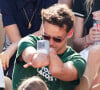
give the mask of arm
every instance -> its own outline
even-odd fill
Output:
[[[18,43],[21,38],[21,37],[20,33],[16,24],[12,24],[14,25],[9,25],[5,27],[6,32],[10,40],[13,44],[10,45],[7,49],[8,50],[6,50],[0,54],[0,56],[3,68],[4,68],[5,71],[7,66],[8,68],[9,66],[9,61],[10,59],[13,55],[17,49]],[[42,29],[40,29],[40,30],[32,34],[37,36],[41,35]]]
[[[74,32],[73,37],[73,45],[74,43],[73,47],[75,50],[79,52],[79,51],[83,50],[83,49],[88,47],[88,45],[94,43],[94,41],[100,40],[100,37],[99,39],[100,36],[99,37],[100,32],[99,33],[100,28],[92,27],[90,28],[89,33],[90,34],[86,35],[83,37],[84,30],[83,26],[84,28],[83,24],[84,26],[84,22],[83,18],[77,17],[76,15],[75,20],[74,27],[73,28]],[[78,32],[77,33],[77,31],[78,31]]]
[[[41,54],[38,54],[36,50],[34,47],[28,47],[23,51],[23,53],[22,53],[22,58],[26,63],[32,63],[30,65],[33,66],[34,68],[40,68],[41,67],[47,66],[49,64],[49,58],[48,55],[44,54],[41,53]],[[32,58],[32,62],[30,62]],[[34,55],[34,56],[33,55]],[[33,56],[33,57],[32,56]]]
[[[74,43],[73,47],[75,50],[80,51],[87,47],[88,47],[88,46],[86,42],[85,37],[82,37],[83,33],[84,23],[84,19],[79,17],[75,16],[75,20],[73,28],[74,32],[73,37],[73,45]]]
[[[60,58],[59,58],[54,50],[54,49],[51,48],[50,51],[50,55],[49,53],[50,58],[49,69],[52,75],[53,76],[61,80],[66,81],[72,81],[77,79],[78,77],[78,73],[76,69],[72,64],[72,63],[69,62],[63,63]]]
[[[58,0],[58,3],[62,3],[66,4],[71,8],[72,8],[73,2],[73,0]]]
[[[9,67],[9,61],[12,56],[15,52],[17,48],[17,42],[13,43],[6,49],[8,50],[6,50],[0,54],[0,58],[3,69],[6,70],[7,67]]]
[[[13,25],[9,25],[4,27],[9,38],[12,43],[20,40],[21,38],[21,36],[18,28],[16,24],[11,24]]]
[[[91,30],[88,31],[90,31],[88,35],[83,36],[84,30],[85,32],[84,27],[84,19],[76,16],[75,19],[73,30],[74,30],[73,39],[73,48],[77,51],[79,52],[85,48],[87,48],[89,44],[91,44],[95,41],[96,37],[95,35],[98,33],[100,32],[96,32],[94,31],[98,28],[93,27],[89,29]],[[77,33],[77,31],[78,31],[78,32]]]

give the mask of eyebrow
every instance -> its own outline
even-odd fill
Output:
[[[57,37],[53,36],[56,38],[62,39],[64,37],[60,36],[55,36]],[[48,35],[48,34],[44,32],[45,35],[49,36],[51,35]]]

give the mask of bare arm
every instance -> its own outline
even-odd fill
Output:
[[[72,8],[73,2],[73,0],[58,0],[58,4],[59,3],[67,4],[70,8]]]
[[[40,53],[39,55],[34,47],[29,47],[25,49],[22,54],[22,59],[27,63],[31,63],[31,66],[35,67],[33,68],[38,68],[46,66],[49,64],[49,56],[45,54]],[[32,58],[32,63],[31,61]],[[34,55],[34,56],[33,57],[33,55]]]
[[[83,38],[84,28],[83,29],[84,25],[84,21],[83,18],[78,17],[76,16],[74,25],[73,29],[74,29],[73,39],[73,43],[74,45],[73,46],[75,50],[79,52],[79,51],[83,50],[83,49],[88,47],[89,44],[93,44],[95,40],[96,41],[99,41],[100,40],[99,36],[100,38],[100,31],[99,33],[100,28],[95,27],[91,27],[89,31],[89,34],[84,36]]]
[[[74,25],[73,28],[74,32],[73,37],[73,48],[77,51],[79,52],[80,51],[87,47],[88,47],[88,45],[86,41],[87,38],[86,37],[82,37],[84,30],[83,31],[84,27],[84,19],[76,16],[75,19]]]
[[[20,40],[21,38],[21,36],[18,28],[16,24],[11,24],[13,25],[9,25],[5,27],[6,32],[11,42],[15,42]]]
[[[5,27],[6,32],[11,42],[15,42],[20,40],[22,38],[19,31],[18,26],[15,24],[11,24],[13,25],[9,25]],[[37,31],[33,33],[33,35],[40,36],[42,32],[42,26],[41,24],[40,30]]]
[[[6,70],[6,67],[9,67],[9,61],[12,56],[15,52],[17,48],[17,42],[15,42],[11,44],[7,49],[8,50],[3,51],[5,52],[0,53],[0,60],[2,64],[3,69]]]
[[[12,24],[14,25],[9,25],[5,27],[6,32],[9,38],[12,43],[7,49],[8,50],[6,50],[0,54],[0,60],[1,58],[3,68],[6,69],[6,67],[9,67],[9,61],[10,59],[13,55],[17,49],[18,43],[21,38],[21,36],[18,28],[16,24]],[[35,35],[40,35],[41,33],[40,29],[39,31],[36,32]]]
[[[65,81],[69,81],[76,80],[78,77],[78,73],[75,67],[69,62],[63,63],[60,58],[59,58],[53,48],[52,50],[51,48],[50,52],[49,57],[50,55],[50,59],[49,68],[50,72],[52,75],[53,76],[61,80]]]

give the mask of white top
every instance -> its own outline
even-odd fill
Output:
[[[1,64],[1,61],[0,63],[0,86],[1,88],[5,88],[4,76],[3,71]]]

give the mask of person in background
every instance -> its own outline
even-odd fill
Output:
[[[100,29],[93,26],[93,21],[96,20],[100,20],[100,0],[74,0],[73,11],[74,12],[76,17],[75,18],[75,22],[73,27],[74,31],[73,38],[73,45],[74,43],[73,47],[75,50],[79,52],[86,48],[90,45],[92,45],[95,41],[100,40],[99,36],[97,36],[98,33],[98,35],[100,34],[99,30]],[[94,31],[98,30],[97,31],[97,32]]]
[[[13,90],[17,90],[23,79],[33,76],[38,76],[43,80],[44,80],[50,90],[74,90],[74,88],[78,85],[83,74],[85,69],[86,63],[84,59],[69,46],[67,46],[67,40],[72,36],[72,32],[71,28],[73,27],[74,17],[74,15],[72,11],[64,4],[56,4],[46,9],[43,9],[42,12],[43,24],[44,30],[43,28],[42,36],[38,37],[33,35],[30,35],[25,37],[19,42],[18,49],[16,57],[15,65],[13,75],[13,80],[12,78],[13,84]],[[36,49],[37,45],[37,41],[39,41],[40,40],[45,41],[45,40],[49,42],[50,47],[48,50],[49,53],[44,52],[38,53]],[[42,46],[45,46],[43,42]],[[43,50],[44,51],[48,49]]]
[[[89,53],[92,53],[90,49],[91,49],[91,46],[94,46],[95,41],[99,41],[100,39],[100,35],[99,37],[100,33],[100,28],[94,27],[93,24],[94,21],[99,21],[100,19],[100,0],[74,0],[73,9],[74,14],[75,12],[75,22],[73,28],[74,31],[73,36],[73,47],[76,51],[80,52],[81,50],[81,54],[84,50],[85,55],[83,56],[86,56],[87,63],[85,71],[80,83],[80,84],[76,90],[90,90],[90,88],[92,84],[92,82],[93,82],[97,72],[98,72],[98,67],[100,60],[99,62],[97,58],[95,54],[93,59],[93,56]],[[100,77],[100,75],[98,74],[99,76],[96,77]],[[84,87],[83,89],[83,85],[84,83]]]
[[[96,45],[90,49],[87,63],[86,69],[81,81],[79,85],[80,86],[77,86],[75,90],[100,90],[100,54],[99,56],[100,49],[100,45]],[[92,65],[91,63],[92,60]]]
[[[90,59],[93,59],[96,60],[96,64],[93,65],[92,67],[94,67],[94,65],[96,66],[96,69],[94,73],[96,73],[94,78],[93,78],[95,80],[93,81],[90,90],[100,90],[100,55],[99,55],[99,52],[100,52],[100,45],[96,45],[96,46],[94,46],[93,48],[91,48],[91,50],[89,54],[90,54],[89,57]],[[92,70],[93,68],[90,69]],[[97,66],[96,65],[97,65]]]
[[[72,8],[74,0],[58,0],[58,3],[67,4],[69,8]]]
[[[18,88],[18,90],[48,90],[48,88],[46,84],[43,80],[36,76],[32,76],[34,77],[31,77],[27,79],[24,80]]]
[[[3,22],[4,28],[6,32],[7,36],[4,48],[3,50],[7,50],[6,49],[11,43],[15,43],[12,45],[13,47],[4,52],[1,53],[0,56],[2,64],[2,65],[5,71],[5,75],[7,75],[11,80],[12,78],[12,74],[14,63],[15,58],[15,54],[14,53],[16,52],[17,46],[18,43],[21,38],[25,36],[30,34],[39,35],[41,34],[41,28],[40,30],[41,24],[41,15],[40,13],[42,8],[46,8],[58,2],[56,1],[58,0],[0,0],[0,9],[2,14],[3,20],[2,18]]]

